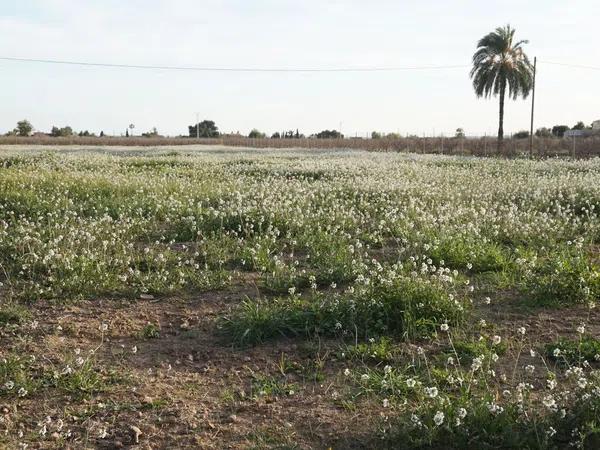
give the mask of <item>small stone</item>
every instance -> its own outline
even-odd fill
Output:
[[[234,423],[238,421],[237,415],[233,414],[229,416],[229,420]]]
[[[58,432],[54,432],[51,434],[51,438],[54,440],[59,440],[60,438],[60,436]]]
[[[154,298],[154,296],[150,294],[140,294],[140,299],[145,300],[153,300]]]

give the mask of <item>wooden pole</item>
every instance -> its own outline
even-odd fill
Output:
[[[534,157],[533,156],[533,139],[534,117],[535,95],[536,75],[536,71],[537,57],[534,57],[533,75],[532,92],[531,116],[530,131],[529,154],[530,158]]]

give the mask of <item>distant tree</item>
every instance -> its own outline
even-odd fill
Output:
[[[104,137],[104,131],[101,131],[100,133],[100,137]]]
[[[18,122],[17,121],[17,126],[14,131],[17,135],[22,136],[29,136],[33,130],[33,126],[31,124],[28,120],[25,119]]]
[[[401,137],[402,136],[398,133],[393,132],[391,133],[387,133],[385,136],[386,139],[400,139]]]
[[[278,132],[276,132],[271,135],[271,139],[280,139],[281,137],[280,133]]]
[[[266,134],[262,132],[261,132],[255,128],[256,129],[252,129],[248,135],[249,138],[257,139],[258,138],[266,138]]]
[[[529,131],[523,130],[522,130],[513,134],[513,138],[516,139],[524,139],[529,137]]]
[[[142,137],[150,137],[148,138],[154,137],[158,137],[159,135],[159,134],[156,127],[153,127],[150,131],[142,133]]]
[[[324,130],[316,134],[316,137],[320,139],[338,139],[343,138],[343,136],[339,131],[335,130]]]
[[[552,129],[552,134],[555,136],[563,138],[565,132],[569,130],[569,127],[565,125],[554,125]]]
[[[281,134],[282,137],[286,139],[296,139],[305,138],[304,134],[300,133],[298,129],[295,131],[291,130],[285,131]]]
[[[492,95],[499,95],[499,112],[498,149],[501,150],[504,134],[504,102],[507,89],[509,98],[517,99],[520,95],[526,99],[532,87],[533,73],[533,67],[522,47],[526,40],[515,41],[514,37],[515,31],[509,24],[504,27],[500,27],[485,36],[478,42],[476,51],[473,57],[473,67],[470,73],[475,91],[477,97],[488,97]]]
[[[587,127],[585,125],[582,121],[578,121],[576,125],[572,127],[572,130],[583,130]]]
[[[371,134],[371,138],[374,139],[381,139],[382,137],[381,133],[377,132],[378,131],[373,131]]]
[[[465,133],[463,128],[457,128],[455,133],[455,137],[458,138],[463,138],[465,137]]]
[[[126,129],[126,132],[125,136],[128,137],[129,137],[129,131],[130,130]]]
[[[216,125],[214,121],[209,120],[205,120],[197,124],[188,126],[189,132],[189,137],[197,137],[197,128],[199,131],[199,137],[205,138],[218,137],[220,134]]]
[[[84,130],[86,131],[81,131],[77,134],[81,137],[85,137],[94,136],[94,134],[89,132],[88,130]]]
[[[54,126],[53,126],[51,130],[51,131],[50,135],[54,137],[62,137],[71,136],[73,135],[73,131],[71,127],[70,126],[66,126],[61,128]]]
[[[553,134],[551,129],[544,127],[543,127],[536,130],[535,135],[537,137],[547,138],[548,137],[552,137]]]

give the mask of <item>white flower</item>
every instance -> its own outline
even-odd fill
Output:
[[[467,415],[467,411],[466,409],[461,407],[458,411],[457,414],[461,419],[464,419]]]
[[[436,398],[438,394],[438,390],[437,387],[433,386],[435,387],[426,387],[425,390],[426,395],[430,397],[431,398]]]
[[[416,385],[416,381],[412,378],[408,378],[406,381],[406,383],[409,388],[412,388]]]
[[[561,353],[561,352],[560,348],[555,348],[553,352],[553,356],[555,357],[559,357]]]
[[[349,376],[351,373],[352,372],[348,369],[350,368],[346,368],[344,371],[344,375],[347,376]]]
[[[383,400],[383,406],[384,408],[388,408],[389,406],[389,401],[387,398]]]
[[[518,333],[522,335],[525,335],[526,334],[526,330],[525,327],[519,327],[517,330]]]
[[[578,329],[576,329],[579,334],[584,334],[585,332],[585,324],[582,323],[581,325],[576,328]]]
[[[549,409],[554,411],[557,407],[556,401],[552,395],[548,395],[542,400],[543,404]]]
[[[361,379],[362,381],[366,381],[370,379],[368,378],[370,378],[368,374],[363,374],[362,376],[361,374]]]
[[[444,421],[445,416],[443,412],[441,411],[437,411],[433,419],[436,426],[440,426]]]
[[[441,331],[446,332],[449,330],[449,325],[447,323],[443,323],[440,327]]]
[[[479,357],[474,358],[472,362],[471,369],[474,372],[480,369],[482,365],[484,357],[483,356],[479,356]]]
[[[535,366],[531,365],[527,365],[526,367],[525,365],[525,371],[530,374],[532,374],[535,370]]]
[[[494,403],[490,403],[489,405],[488,403],[488,410],[493,414],[501,414],[504,410],[505,409],[501,406]]]
[[[384,372],[385,374],[389,374],[391,372],[392,368],[390,365],[386,365],[384,368]]]
[[[492,342],[495,346],[496,345],[500,344],[501,340],[501,337],[497,335],[495,335],[494,337],[493,335]]]
[[[582,377],[578,379],[577,383],[580,388],[583,389],[587,386],[587,379],[583,377]]]
[[[417,427],[421,427],[422,425],[421,421],[417,415],[413,414],[411,416],[411,422]]]

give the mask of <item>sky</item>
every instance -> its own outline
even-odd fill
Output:
[[[374,130],[423,135],[452,135],[459,126],[469,135],[496,134],[498,99],[476,99],[469,76],[469,64],[479,38],[498,27],[509,23],[517,29],[517,37],[531,41],[525,47],[529,57],[538,56],[535,127],[600,120],[600,71],[548,64],[552,62],[599,67],[597,30],[600,4],[597,0],[556,1],[550,0],[427,1],[379,0],[91,0],[0,0],[0,57],[47,59],[141,65],[266,68],[349,68],[465,65],[452,69],[373,72],[266,73],[181,71],[71,66],[0,60],[0,133],[13,129],[18,120],[28,118],[36,130],[47,131],[54,125],[119,135],[133,122],[136,135],[155,127],[164,135],[187,134],[187,126],[203,119],[214,120],[221,131],[248,133],[253,127],[268,133],[292,129],[309,134],[325,129],[341,129],[344,134],[364,136]],[[505,129],[508,133],[529,128],[530,99],[506,102]]]

